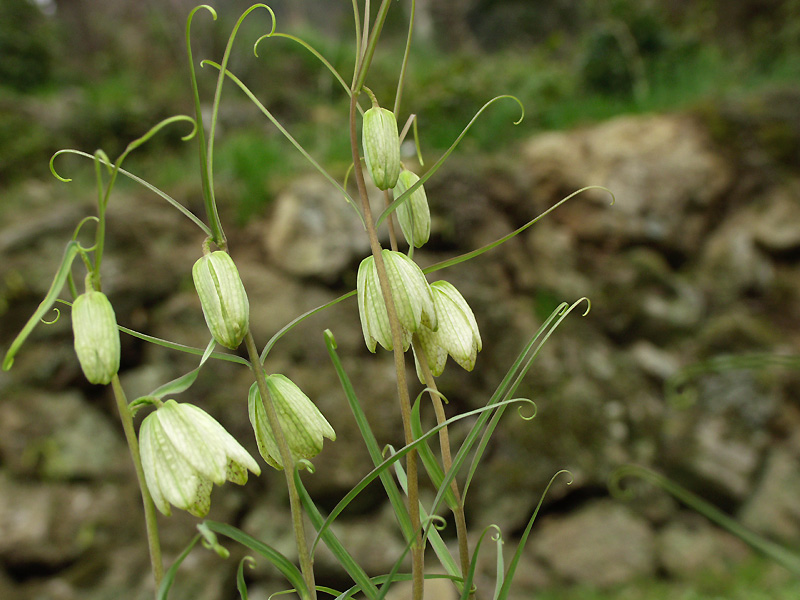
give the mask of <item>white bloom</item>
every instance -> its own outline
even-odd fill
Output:
[[[394,187],[397,181],[401,169],[399,135],[395,115],[387,109],[375,106],[364,112],[362,130],[362,142],[366,166],[376,186],[381,190],[387,190]]]
[[[417,331],[419,342],[427,358],[428,365],[434,377],[440,375],[443,371],[448,353],[462,368],[471,371],[474,367],[478,353],[482,348],[482,341],[473,312],[463,297],[453,285],[445,281],[438,281],[430,284],[439,326],[436,332],[424,327]],[[417,361],[417,369],[420,380],[424,382],[419,369]],[[415,353],[415,360],[419,360]]]
[[[92,384],[108,384],[119,369],[120,355],[120,337],[113,308],[106,296],[100,291],[89,291],[75,298],[72,308],[72,321],[75,350],[85,376]]]
[[[402,231],[407,243],[412,244],[419,249],[430,239],[431,223],[430,211],[424,186],[421,185],[403,202],[396,208],[396,215]],[[419,181],[419,177],[412,172],[404,169],[400,174],[394,190],[395,199]]]
[[[336,439],[335,432],[329,423],[314,404],[297,385],[283,375],[274,374],[266,377],[266,383],[277,414],[284,437],[294,460],[314,458],[322,449],[324,437],[332,440]],[[248,402],[250,420],[255,433],[259,451],[266,462],[277,469],[283,469],[283,463],[277,443],[272,432],[257,384],[250,387]]]
[[[145,418],[139,432],[141,458],[147,486],[157,508],[165,515],[171,515],[170,504],[199,517],[205,516],[210,508],[210,495],[213,484],[221,485],[227,480],[242,485],[248,480],[248,469],[259,476],[260,470],[258,464],[242,446],[215,420],[203,410],[193,405],[169,400]]]
[[[249,302],[237,269],[229,254],[222,251],[216,251],[198,259],[193,267],[192,272],[194,282],[209,330],[216,341],[227,348],[236,349],[241,343],[249,328]]]
[[[437,327],[437,319],[430,288],[420,268],[405,254],[384,249],[382,254],[398,319],[402,327],[403,351],[407,350],[412,334],[423,325],[434,331]],[[389,351],[393,349],[392,337],[388,315],[381,290],[374,258],[371,256],[364,259],[359,267],[357,285],[359,313],[366,345],[371,352],[375,352],[377,342]]]

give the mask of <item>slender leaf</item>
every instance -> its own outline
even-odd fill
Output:
[[[383,455],[365,414],[357,398],[351,382],[342,365],[336,349],[335,340],[331,331],[326,329],[325,334],[326,346],[350,407],[371,459],[376,467],[382,463]],[[394,511],[404,537],[408,541],[414,539],[415,535],[405,502],[394,480],[388,471],[381,471],[379,476]]]
[[[156,596],[157,600],[167,600],[169,592],[174,582],[178,569],[194,547],[201,538],[201,534],[197,534],[193,538],[171,566],[166,571],[160,585]]]
[[[206,520],[202,522],[211,530],[227,537],[245,546],[267,558],[286,578],[293,587],[300,592],[302,598],[309,598],[309,593],[300,570],[290,561],[274,548],[265,543],[260,541],[237,528],[224,523]]]
[[[202,356],[200,363],[195,369],[161,386],[149,395],[161,399],[168,395],[172,395],[180,393],[187,390],[196,380],[202,367],[211,355],[216,343],[213,337],[209,342],[205,351]]]
[[[359,588],[370,599],[375,598],[378,590],[371,581],[369,577],[347,551],[329,527],[321,536],[322,540],[334,555],[340,564],[348,573]],[[319,530],[322,526],[324,519],[304,486],[297,470],[295,470],[295,480],[300,497],[308,517],[315,529]]]
[[[506,600],[512,583],[514,575],[531,530],[548,491],[558,476],[562,474],[567,474],[570,478],[566,485],[572,484],[572,474],[566,470],[560,470],[553,476],[542,494],[535,510],[534,511],[518,544],[517,549],[507,570],[500,591],[494,595],[496,600]]]
[[[3,363],[3,370],[9,370],[13,364],[15,356],[27,338],[39,322],[54,304],[64,285],[70,272],[72,263],[80,250],[80,244],[73,240],[67,243],[59,268],[45,297],[36,310],[13,341],[6,353]]]

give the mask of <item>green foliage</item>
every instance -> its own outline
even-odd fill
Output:
[[[51,76],[53,49],[50,30],[44,16],[34,3],[20,0],[0,2],[0,87],[8,87],[18,91],[28,91],[48,83]]]

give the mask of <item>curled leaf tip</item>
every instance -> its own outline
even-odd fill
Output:
[[[60,155],[70,151],[67,149],[63,149],[54,153],[51,158],[49,163],[50,171],[59,181],[67,183],[72,181],[72,179],[63,177],[57,172],[54,166],[54,162],[56,158]]]
[[[51,325],[56,323],[59,319],[61,314],[60,310],[56,307],[53,307],[53,311],[55,312],[55,316],[50,320],[48,321],[43,316],[40,320],[43,324],[47,325]]]
[[[523,406],[519,406],[517,409],[518,414],[523,420],[528,421],[533,420],[536,416],[538,411],[538,407],[532,400],[524,398],[520,398],[516,401],[522,402],[529,403],[532,410],[532,414],[526,416],[523,412]]]

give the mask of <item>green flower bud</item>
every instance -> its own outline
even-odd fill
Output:
[[[120,339],[113,307],[105,295],[98,291],[89,291],[77,297],[72,307],[72,323],[74,335],[74,347],[83,372],[89,382],[96,384],[108,384],[119,369],[120,355]]]
[[[381,190],[388,190],[396,185],[400,171],[400,149],[398,129],[394,114],[390,110],[375,106],[364,113],[362,132],[362,140],[366,166],[376,186]]]
[[[193,266],[192,273],[194,282],[208,327],[215,340],[222,345],[230,349],[237,349],[249,329],[249,302],[237,269],[231,257],[224,251],[216,251],[200,258]]]
[[[206,516],[210,507],[210,495],[213,484],[222,485],[226,480],[242,485],[248,480],[248,469],[256,475],[260,475],[260,468],[254,459],[220,424],[203,410],[193,405],[169,400],[143,420],[139,434],[141,458],[146,483],[156,507],[165,515],[171,515],[171,504],[198,517]]]
[[[275,407],[284,437],[294,460],[313,458],[323,449],[323,437],[335,441],[336,437],[334,430],[318,409],[299,387],[283,375],[275,374],[266,377],[266,384]],[[250,420],[254,430],[260,454],[268,464],[277,469],[283,469],[283,463],[278,446],[268,421],[266,411],[256,383],[250,387],[248,400]]]
[[[408,244],[420,248],[429,240],[431,224],[430,211],[424,187],[420,186],[411,194],[409,198],[397,207],[396,214],[404,236]],[[398,197],[418,181],[419,177],[411,171],[403,169],[400,174],[394,190],[394,198]]]
[[[402,328],[403,350],[407,350],[413,333],[423,325],[434,331],[437,327],[437,316],[434,306],[430,288],[420,268],[405,254],[384,249],[382,253],[389,283],[398,318]],[[375,352],[377,342],[389,351],[393,349],[392,337],[388,315],[381,290],[374,258],[371,256],[364,259],[359,267],[357,283],[358,304],[363,333],[367,347],[371,352]]]
[[[434,376],[439,376],[443,371],[448,353],[462,368],[471,371],[474,367],[478,353],[482,348],[482,343],[476,320],[471,309],[463,297],[453,285],[445,281],[438,281],[430,284],[438,320],[438,328],[435,332],[424,326],[417,331],[419,343],[426,356],[428,366]],[[424,378],[421,374],[417,354],[415,360],[420,381],[424,382]]]

